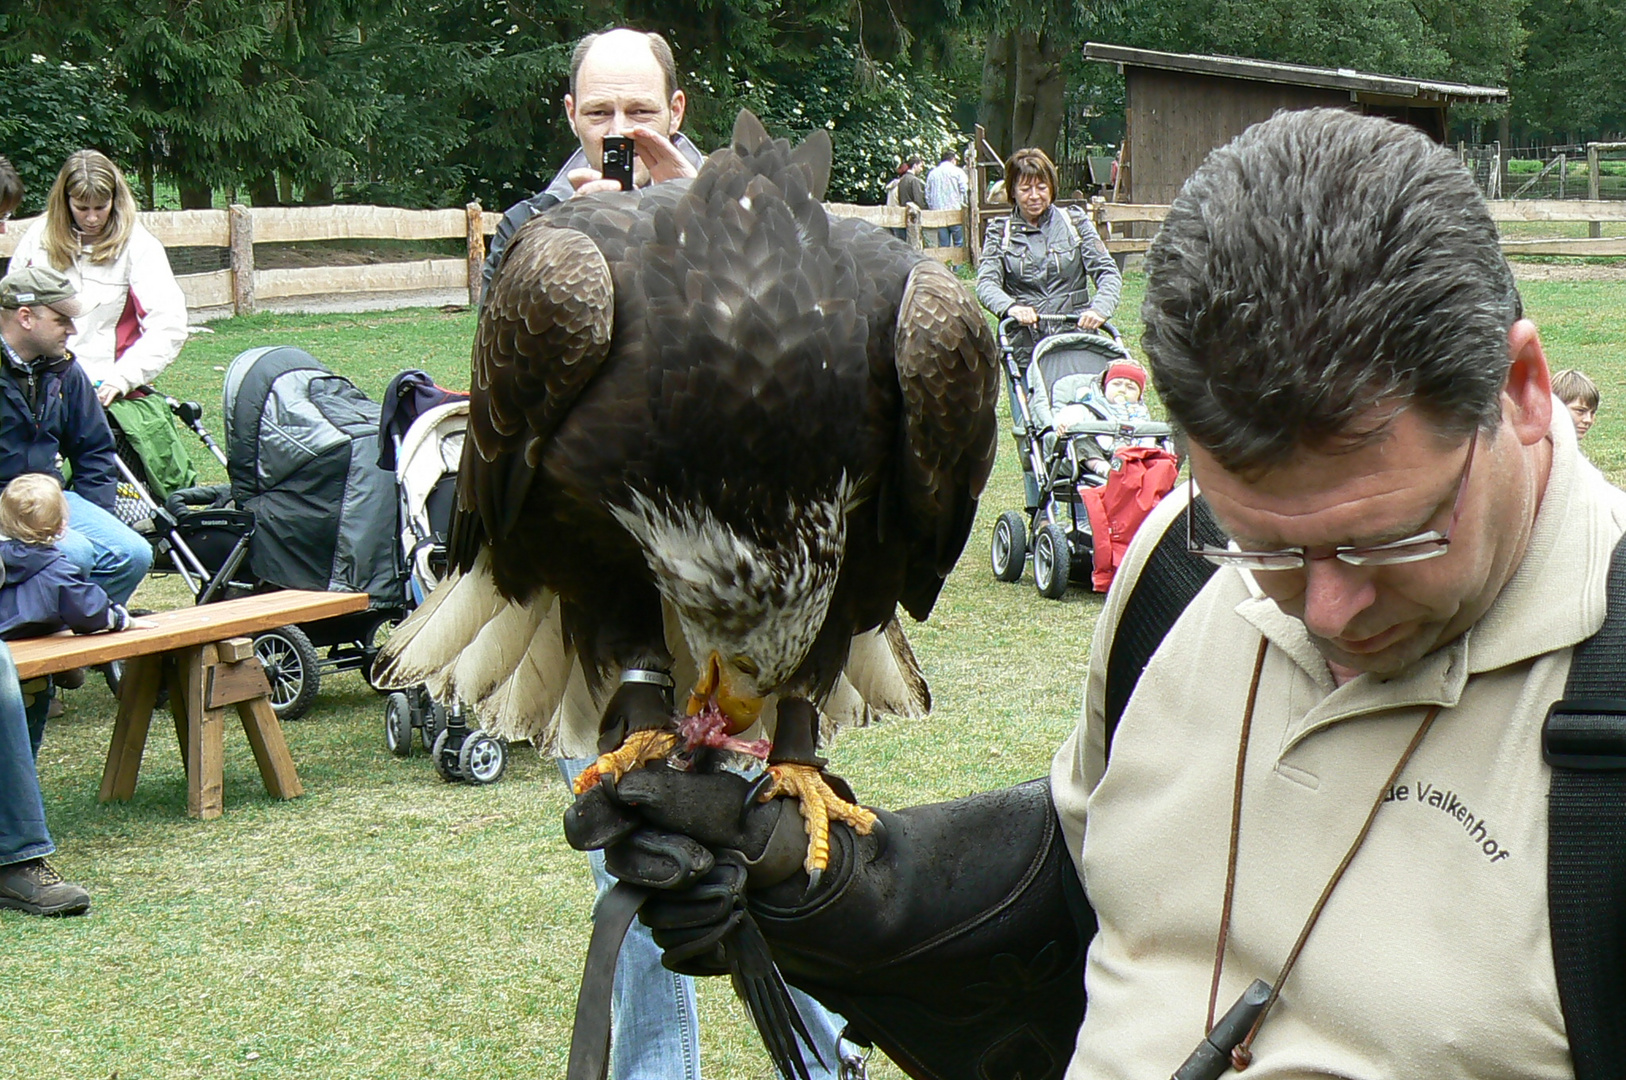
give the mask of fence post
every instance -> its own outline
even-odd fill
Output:
[[[978,221],[978,205],[980,201],[974,193],[969,193],[966,204],[963,210],[963,248],[965,252],[968,264],[975,268],[977,260],[976,245],[976,232]]]
[[[1596,143],[1589,143],[1587,147],[1588,182],[1588,200],[1597,201],[1601,198],[1600,189],[1600,154]],[[1596,239],[1602,236],[1601,221],[1590,221],[1589,226],[1589,237]]]
[[[1566,198],[1567,174],[1567,155],[1561,152],[1558,156],[1559,182],[1559,192],[1558,197],[1561,201]]]
[[[251,314],[256,310],[254,281],[253,228],[253,213],[248,207],[234,203],[229,208],[230,267],[232,274],[233,310],[235,315]]]
[[[480,301],[483,278],[483,267],[486,255],[483,226],[483,212],[479,200],[466,204],[467,226],[467,281],[470,307],[477,307]]]
[[[918,207],[911,203],[905,206],[906,226],[906,241],[912,249],[918,251],[923,250],[923,242],[920,221],[920,211]]]

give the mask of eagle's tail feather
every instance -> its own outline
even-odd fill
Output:
[[[542,743],[552,743],[556,712],[564,694],[574,655],[564,642],[558,604],[549,599],[547,610],[527,639],[525,649],[507,675],[484,694],[475,699],[475,712],[485,730],[511,740],[526,739]]]
[[[819,707],[820,717],[820,746],[829,746],[836,732],[847,728],[868,726],[875,719],[875,713],[857,691],[848,677],[842,674]]]
[[[895,614],[882,627],[853,637],[845,672],[857,693],[872,710],[908,718],[923,717],[931,710],[930,689]]]
[[[489,554],[482,552],[467,572],[454,572],[391,634],[374,665],[375,684],[383,689],[402,689],[424,683],[437,698],[463,649],[473,642],[482,627],[494,617],[505,601],[497,592],[490,570]],[[433,633],[422,632],[432,624]]]
[[[545,590],[527,603],[509,602],[499,609],[458,657],[452,672],[451,685],[460,700],[475,704],[486,698],[516,671],[550,609],[555,607],[554,596]]]

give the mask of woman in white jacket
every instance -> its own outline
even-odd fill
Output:
[[[86,149],[69,156],[50,191],[45,212],[26,230],[12,258],[11,269],[47,264],[69,275],[85,308],[67,344],[96,387],[104,407],[159,374],[176,358],[188,334],[185,300],[172,271],[163,245],[139,223],[131,190],[121,171],[101,152]]]

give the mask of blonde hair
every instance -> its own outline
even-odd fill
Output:
[[[71,154],[62,167],[47,197],[44,249],[53,267],[65,272],[81,254],[81,246],[69,199],[90,203],[111,202],[110,214],[101,234],[92,242],[88,258],[91,263],[106,264],[122,256],[136,222],[136,206],[132,192],[123,174],[108,157],[96,150],[84,149]]]
[[[1600,394],[1595,382],[1578,369],[1566,369],[1553,375],[1551,381],[1552,392],[1567,405],[1579,403],[1585,408],[1596,411],[1600,403]]]
[[[0,495],[0,532],[13,539],[30,544],[51,544],[59,539],[67,525],[69,512],[60,484],[55,477],[40,473],[24,473],[11,480]]]

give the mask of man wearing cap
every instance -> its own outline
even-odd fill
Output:
[[[0,278],[0,432],[0,486],[24,472],[59,474],[54,461],[59,450],[72,465],[79,493],[68,493],[71,527],[58,546],[70,558],[91,570],[100,551],[108,568],[137,568],[127,590],[115,599],[122,603],[151,563],[147,544],[87,497],[112,505],[115,471],[112,436],[88,379],[63,349],[80,307],[71,285],[61,273],[48,268],[29,268]],[[85,888],[64,879],[44,858],[56,850],[47,827],[35,764],[47,706],[47,695],[39,694],[27,709],[10,651],[0,643],[0,908],[40,915],[75,915],[87,912],[91,901]],[[91,535],[97,534],[96,514],[129,536],[139,553],[134,558],[117,554],[74,530],[89,520]],[[97,581],[111,592],[106,574]]]
[[[48,267],[28,267],[0,278],[0,463],[0,486],[22,473],[37,472],[63,477],[56,464],[59,453],[72,469],[72,490],[66,491],[71,524],[57,547],[117,603],[125,605],[151,566],[151,545],[113,516],[117,473],[113,437],[91,382],[64,347],[82,308],[66,275]]]

